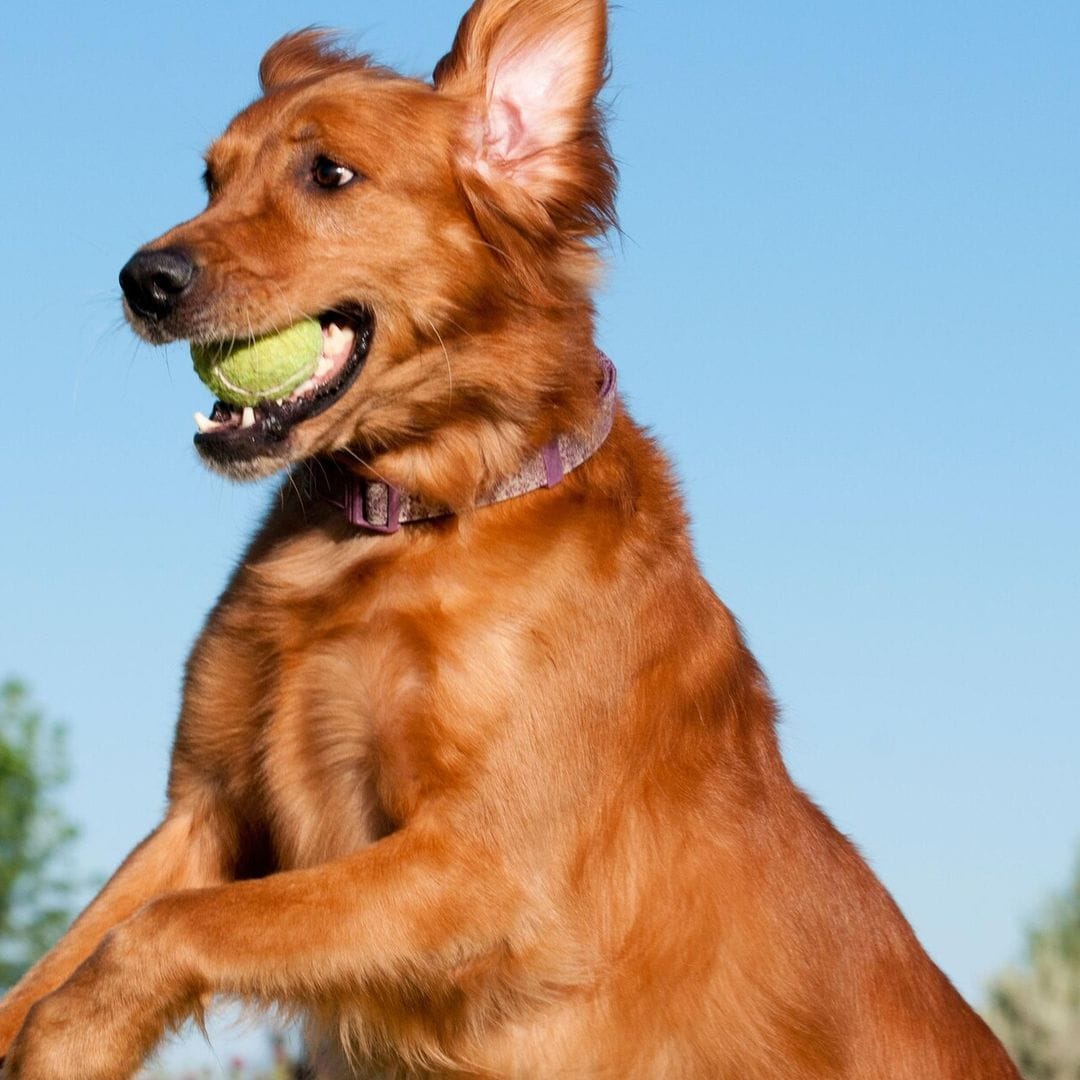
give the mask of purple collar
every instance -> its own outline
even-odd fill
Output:
[[[402,491],[383,481],[363,479],[343,467],[327,470],[308,468],[309,489],[343,511],[348,522],[358,529],[375,534],[394,534],[405,524],[453,516],[452,509]],[[517,473],[497,484],[477,500],[476,506],[482,507],[513,499],[540,489],[554,487],[569,473],[591,458],[607,440],[613,425],[616,405],[617,372],[611,360],[598,350],[601,378],[598,409],[591,429],[582,435],[560,435],[525,461]]]

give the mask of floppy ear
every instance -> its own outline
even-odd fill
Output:
[[[462,167],[471,168],[493,186],[512,185],[546,208],[561,227],[578,225],[577,234],[598,232],[613,221],[614,168],[604,140],[602,118],[595,99],[607,76],[607,0],[478,0],[462,21],[453,48],[435,70],[436,89],[468,100],[468,128],[463,134]]]

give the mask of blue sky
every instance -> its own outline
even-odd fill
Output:
[[[1022,924],[1067,871],[1080,833],[1080,616],[1080,356],[1080,80],[1080,7],[1074,3],[653,3],[623,4],[614,20],[613,142],[622,166],[623,241],[613,246],[609,284],[600,299],[600,342],[616,360],[633,413],[653,428],[676,460],[695,521],[697,548],[712,584],[738,615],[784,706],[784,743],[793,774],[863,848],[929,949],[966,994],[977,999],[986,976],[1019,953]],[[80,862],[107,872],[158,818],[183,657],[268,497],[267,488],[234,488],[200,470],[191,451],[192,411],[208,403],[182,346],[159,352],[137,344],[120,322],[116,271],[138,245],[201,207],[200,151],[254,93],[259,55],[281,33],[313,22],[345,28],[389,64],[424,74],[451,42],[462,0],[60,4],[9,14],[0,41],[0,114],[8,142],[1,173],[0,334],[7,392],[2,426],[0,670],[28,678],[46,708],[70,722],[75,776],[65,801],[84,827]]]

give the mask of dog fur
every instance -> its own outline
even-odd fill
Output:
[[[189,661],[164,818],[58,944],[3,1001],[0,1017],[5,1080],[114,1080],[131,1075],[168,1027],[223,994],[304,1016],[323,1076],[784,1080],[1016,1080],[1004,1050],[922,950],[900,912],[851,845],[791,781],[780,757],[769,690],[733,619],[700,575],[669,464],[621,407],[604,448],[556,487],[478,510],[476,497],[558,433],[587,430],[597,403],[592,300],[598,240],[614,221],[615,174],[597,101],[607,70],[607,6],[600,0],[477,0],[431,84],[399,77],[309,31],[282,39],[261,63],[262,97],[241,113],[208,153],[209,207],[146,248],[190,252],[199,273],[167,316],[128,315],[147,340],[216,340],[269,331],[307,315],[359,304],[374,317],[374,342],[358,381],[326,411],[297,425],[274,451],[208,463],[238,478],[293,471],[207,623]],[[306,470],[332,460],[458,511],[384,537],[359,531],[301,482]],[[347,165],[356,180],[332,192],[309,182],[317,156]]]

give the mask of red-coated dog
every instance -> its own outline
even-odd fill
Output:
[[[286,397],[199,416],[198,450],[211,467],[241,479],[289,469],[282,494],[208,621],[189,663],[163,823],[132,854],[59,945],[5,998],[0,1014],[6,1080],[119,1080],[133,1073],[167,1028],[219,993],[303,1015],[321,1076],[782,1080],[1016,1080],[1003,1049],[920,948],[905,920],[853,848],[792,783],[779,756],[770,694],[731,617],[700,575],[668,463],[619,405],[610,364],[595,351],[591,290],[598,270],[595,242],[614,221],[615,174],[596,100],[605,77],[607,12],[604,0],[477,0],[430,84],[399,77],[309,31],[278,42],[261,64],[262,98],[239,115],[207,154],[208,209],[139,251],[121,274],[129,320],[145,340],[217,343],[278,330],[307,315],[322,321],[325,347],[316,374]]]

